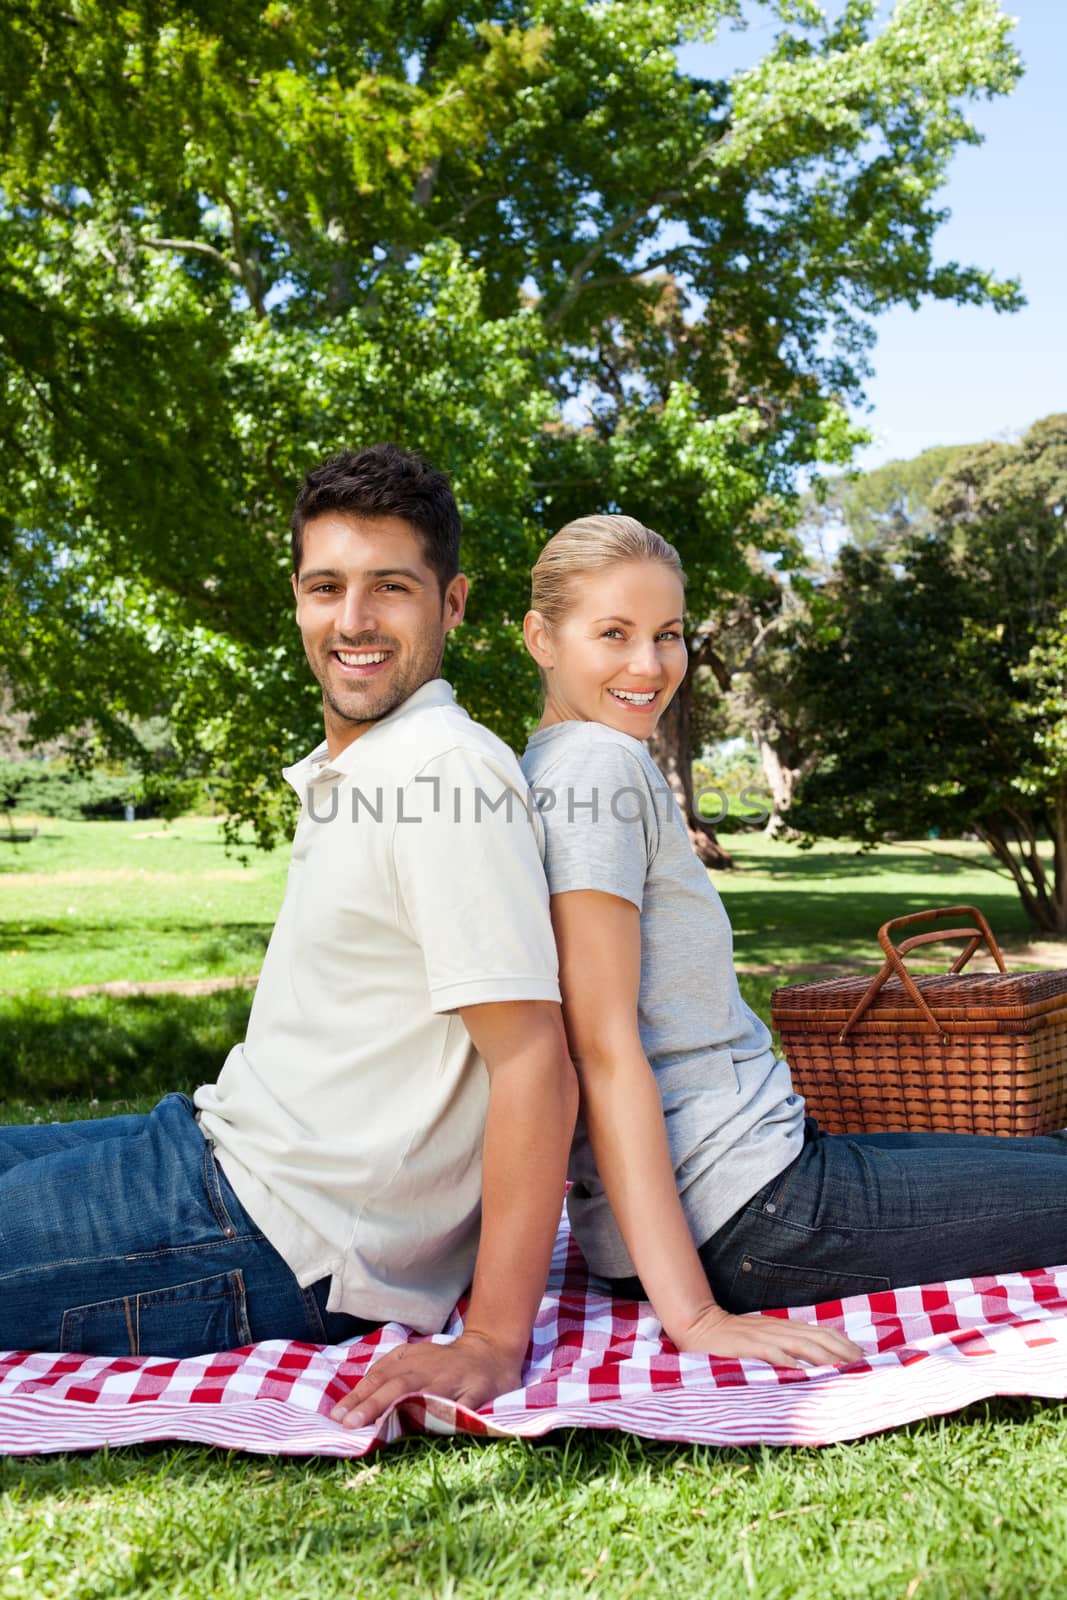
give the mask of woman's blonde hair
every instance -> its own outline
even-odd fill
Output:
[[[651,561],[664,565],[675,572],[683,586],[686,580],[678,552],[667,540],[635,519],[624,515],[596,514],[571,521],[548,540],[531,572],[531,608],[539,612],[549,626],[558,624],[573,604],[571,587],[575,579],[622,562]]]

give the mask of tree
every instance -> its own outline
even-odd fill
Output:
[[[848,836],[870,844],[893,835],[976,833],[1011,877],[1036,930],[1067,934],[1067,761],[1062,674],[1067,660],[1067,414],[1037,422],[1017,444],[991,443],[960,453],[931,498],[932,529],[907,541],[892,559],[884,549],[845,547],[838,575],[820,598],[794,652],[794,691],[805,701],[817,767],[803,782],[790,820],[811,834]],[[1044,839],[1052,842],[1051,863],[1041,853]]]
[[[694,677],[711,662],[705,619],[760,576],[761,560],[793,560],[791,525],[799,469],[847,461],[857,435],[843,408],[862,394],[873,312],[926,295],[1013,308],[1019,291],[974,268],[934,264],[935,197],[955,148],[978,139],[962,112],[969,98],[1010,91],[1020,68],[997,0],[903,0],[878,32],[872,0],[848,0],[832,22],[809,0],[767,0],[777,36],[762,62],[726,81],[702,81],[680,72],[674,49],[737,18],[737,0],[503,0],[307,0],[298,7],[279,0],[133,0],[118,10],[100,0],[0,0],[0,77],[5,129],[0,185],[0,431],[6,448],[0,526],[6,568],[0,666],[43,735],[84,729],[115,755],[138,757],[137,722],[167,710],[183,761],[226,766],[221,803],[271,835],[275,768],[313,735],[315,699],[295,660],[285,581],[285,517],[302,471],[332,448],[392,435],[452,470],[467,523],[466,563],[474,579],[472,620],[449,665],[470,710],[516,741],[536,693],[517,638],[530,560],[543,533],[579,512],[620,507],[676,538],[691,573],[692,666],[659,745],[666,769],[691,807],[688,735]],[[707,859],[716,849],[690,817]]]
[[[794,665],[794,645],[811,628],[811,599],[834,572],[833,550],[847,528],[856,547],[882,550],[891,561],[913,535],[932,532],[931,502],[945,475],[967,447],[934,447],[909,460],[892,461],[869,472],[834,477],[803,497],[798,513],[798,532],[805,551],[804,569],[791,571],[783,581],[765,573],[763,588],[740,597],[715,627],[716,681],[729,709],[730,731],[744,731],[756,746],[773,803],[767,830],[770,837],[791,828],[787,815],[802,779],[818,765],[812,711],[799,690]]]
[[[930,501],[943,477],[966,446],[935,446],[910,459],[890,461],[872,471],[837,477],[820,486],[819,493],[806,495],[802,503],[799,521],[821,547],[825,541],[825,532],[846,530],[853,543],[862,546],[876,544],[892,549],[910,536],[930,529]]]

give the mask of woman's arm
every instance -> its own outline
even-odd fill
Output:
[[[599,1175],[626,1246],[666,1333],[680,1350],[767,1360],[781,1366],[842,1363],[857,1359],[863,1353],[841,1334],[820,1327],[758,1315],[732,1316],[715,1303],[679,1200],[658,1088],[641,1045],[637,1023],[640,976],[640,913],[631,902],[604,892],[581,890],[551,896],[551,910],[559,954],[565,1025],[580,1087],[582,1114]]]

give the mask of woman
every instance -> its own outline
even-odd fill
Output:
[[[542,676],[545,710],[522,760],[546,829],[546,861],[568,1035],[581,1086],[582,1111],[571,1160],[570,1217],[590,1267],[626,1296],[647,1294],[667,1334],[680,1350],[768,1359],[779,1365],[849,1361],[861,1352],[834,1330],[780,1318],[736,1315],[924,1282],[1016,1270],[1067,1260],[1067,1146],[1063,1135],[1013,1140],[934,1134],[826,1135],[807,1119],[784,1062],[774,1058],[768,1030],[741,1000],[733,968],[731,927],[717,893],[691,850],[681,813],[644,746],[685,674],[684,575],[674,547],[627,516],[594,516],[571,523],[547,543],[536,565],[524,636]]]

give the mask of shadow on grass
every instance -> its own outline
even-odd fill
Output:
[[[0,996],[0,1097],[10,1100],[101,1099],[191,1089],[216,1077],[231,1046],[243,1037],[253,994],[246,990],[229,990],[214,994],[189,996],[167,994],[126,998],[95,996],[77,1000],[51,996]]]
[[[843,846],[837,850],[774,852],[747,848],[739,863],[743,873],[790,879],[798,878],[895,877],[902,875],[957,876],[963,871],[988,876],[992,885],[1001,877],[1009,892],[1013,892],[1010,881],[981,856],[951,855],[946,852],[899,849],[883,846],[868,854],[856,847]],[[716,884],[730,882],[730,873],[715,874]]]
[[[272,925],[265,921],[241,922],[228,919],[222,922],[172,920],[162,917],[138,924],[133,920],[118,922],[79,917],[75,920],[35,920],[18,916],[0,920],[0,948],[18,946],[30,954],[50,953],[62,943],[69,946],[74,938],[80,943],[106,948],[127,948],[133,940],[149,946],[155,938],[183,937],[194,943],[215,939],[229,949],[242,949],[261,956],[269,941]]]
[[[853,892],[834,887],[821,889],[793,882],[778,889],[748,889],[732,894],[728,877],[715,880],[733,925],[737,958],[742,961],[767,960],[783,963],[800,960],[817,962],[868,956],[872,963],[882,959],[876,936],[880,926],[891,919],[942,905],[975,903],[986,916],[998,940],[1017,941],[1030,937],[1030,928],[1014,886],[991,879],[977,894],[970,885],[963,893],[948,880],[942,889],[935,880],[924,890],[858,888]],[[938,956],[927,953],[923,959],[937,962]]]

